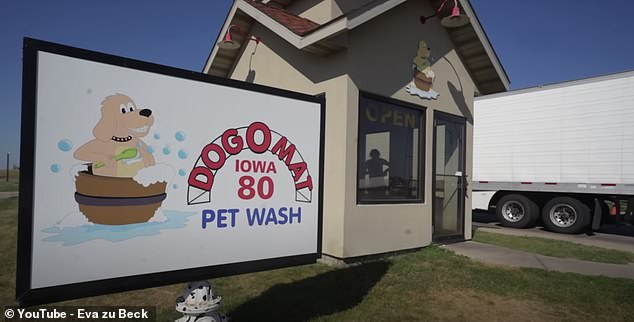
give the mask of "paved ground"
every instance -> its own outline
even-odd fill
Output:
[[[451,250],[458,254],[466,256],[478,261],[491,264],[503,265],[515,267],[529,267],[543,269],[551,271],[569,272],[590,275],[599,275],[611,277],[626,278],[634,279],[634,263],[619,265],[621,264],[612,264],[600,263],[552,257],[508,249],[502,247],[470,241],[442,246],[447,249]]]
[[[567,241],[589,246],[594,246],[617,250],[628,251],[634,253],[634,237],[611,234],[600,233],[586,234],[563,234],[546,231],[541,228],[520,229],[503,227],[498,224],[488,223],[480,223],[474,222],[473,227],[481,231],[517,236],[535,237],[544,238]]]
[[[485,263],[518,267],[530,267],[553,271],[570,272],[588,275],[601,275],[611,277],[627,278],[634,279],[634,263],[626,264],[610,264],[552,257],[514,250],[498,246],[469,241],[453,244],[443,246],[457,253]],[[483,231],[508,235],[546,238],[567,241],[580,244],[618,250],[634,252],[634,238],[626,234],[609,234],[597,232],[572,235],[549,232],[539,227],[527,229],[519,229],[503,227],[497,221],[486,214],[474,214],[473,228]]]
[[[620,224],[605,224],[601,225],[599,230],[592,233],[593,234],[600,233],[612,235],[618,235],[625,236],[634,237],[634,225],[629,225],[622,223]],[[487,212],[479,210],[473,210],[473,221],[474,225],[486,225],[490,227],[501,227],[496,215],[491,212]],[[546,231],[543,227],[538,226],[532,230],[537,230]]]

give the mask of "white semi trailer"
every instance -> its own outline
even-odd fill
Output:
[[[602,222],[613,221],[632,222],[632,209],[634,205],[634,71],[508,92],[477,98],[475,102],[473,170],[473,209],[495,210],[500,222],[506,226],[522,228],[532,226],[540,219],[548,230],[565,233],[577,233],[591,228],[597,229]],[[624,215],[618,206],[630,200]]]

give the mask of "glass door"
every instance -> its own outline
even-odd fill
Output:
[[[434,112],[434,134],[433,199],[432,211],[433,237],[435,241],[447,239],[464,239],[464,203],[466,182],[465,165],[465,123],[464,119],[441,112]]]

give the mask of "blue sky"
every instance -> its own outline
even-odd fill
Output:
[[[0,105],[0,152],[3,161],[6,153],[10,151],[15,162],[19,153],[19,132],[21,100],[22,37],[29,37],[195,71],[201,71],[230,5],[231,0],[152,1],[148,0],[128,1],[121,0],[99,1],[61,0],[55,1],[3,0],[0,4]],[[634,70],[634,20],[629,16],[634,10],[634,3],[626,0],[599,1],[593,0],[526,1],[518,0],[470,0],[515,89],[630,70]]]

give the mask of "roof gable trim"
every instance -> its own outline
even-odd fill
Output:
[[[471,24],[477,35],[481,43],[484,48],[486,53],[495,69],[507,91],[510,87],[510,82],[508,77],[500,62],[479,21],[476,14],[468,0],[460,0],[460,3],[467,16],[471,18]]]
[[[305,49],[310,46],[347,30],[351,30],[401,4],[408,0],[387,0],[369,9],[365,6],[313,29],[306,34],[299,35],[280,22],[254,6],[247,2],[248,0],[236,0],[231,9],[216,41],[220,40],[230,25],[237,10],[241,11],[291,44],[298,49]],[[510,82],[473,9],[469,0],[460,0],[460,3],[466,15],[472,18],[471,24],[490,61],[502,84],[507,91],[510,87]],[[215,43],[204,69],[204,73],[209,73],[212,64],[218,52],[218,47]]]

